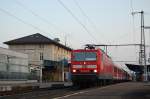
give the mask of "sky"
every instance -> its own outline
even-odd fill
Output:
[[[52,39],[56,38],[60,38],[61,43],[65,45],[65,41],[69,47],[76,49],[83,48],[85,44],[121,44],[136,43],[140,43],[140,15],[134,15],[134,18],[131,14],[132,11],[139,11],[143,10],[145,13],[145,25],[150,27],[150,0],[0,0],[0,46],[7,47],[3,42],[18,38],[36,33],[40,33]],[[116,60],[122,58],[121,60],[137,60],[136,56],[138,52],[138,48],[121,48],[120,49],[116,48],[109,48],[110,55]],[[146,29],[145,33],[146,37],[146,44],[150,44],[150,31]],[[129,53],[124,55],[124,52]]]

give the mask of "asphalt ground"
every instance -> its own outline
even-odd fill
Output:
[[[100,88],[90,89],[92,90],[81,91],[76,93],[65,95],[60,97],[52,98],[55,99],[150,99],[150,83],[138,82],[129,82],[125,83],[121,83],[113,85],[105,86]]]
[[[54,89],[43,89],[30,92],[22,94],[12,95],[10,96],[0,97],[0,99],[150,99],[150,83],[136,82],[125,82],[127,83],[122,83],[111,85],[104,86],[100,87],[95,87],[83,89],[78,89],[70,87],[66,88]]]

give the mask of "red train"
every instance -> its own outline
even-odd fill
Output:
[[[73,50],[72,52],[71,59],[71,68],[72,80],[74,85],[95,84],[103,84],[115,82],[126,81],[130,80],[130,75],[125,71],[121,69],[114,65],[114,64],[111,59],[105,52],[100,49],[95,49],[95,47],[93,46],[88,46],[84,49]]]

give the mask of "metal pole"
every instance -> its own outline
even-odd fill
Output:
[[[142,65],[144,65],[145,77],[145,81],[147,81],[147,70],[146,59],[146,55],[145,42],[145,38],[144,25],[144,11],[141,11],[141,33],[142,37],[141,40],[141,44],[143,44],[143,54],[142,52],[143,56],[144,61],[143,59],[144,64]],[[142,50],[142,49],[141,48],[141,50]]]
[[[40,83],[42,83],[42,63],[40,66]]]
[[[10,63],[9,60],[10,58],[7,54],[6,58],[7,56],[7,60],[6,67],[7,65],[6,69],[7,67],[7,72],[11,71],[9,69],[10,64],[8,63]]]
[[[145,39],[144,26],[144,11],[140,11],[142,12],[132,12],[132,15],[140,13],[141,15],[141,42],[139,56],[139,64],[144,67],[144,81],[147,81],[147,72],[146,61],[146,57],[145,44]]]
[[[62,65],[62,81],[64,81],[64,62],[65,58],[63,58]]]
[[[146,79],[148,82],[149,70],[147,66],[146,64]],[[144,26],[144,29],[150,29],[150,26]]]
[[[107,53],[107,45],[106,47],[106,55]]]

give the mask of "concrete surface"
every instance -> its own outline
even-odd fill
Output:
[[[33,87],[40,88],[53,88],[51,87],[55,88],[59,88],[63,87],[72,86],[72,82],[53,82],[41,83],[37,83],[37,81],[35,80],[31,80],[29,81],[0,81],[0,92],[11,91],[14,89],[18,88],[18,87],[22,88],[21,87],[23,88],[28,87],[32,87],[35,88]]]

